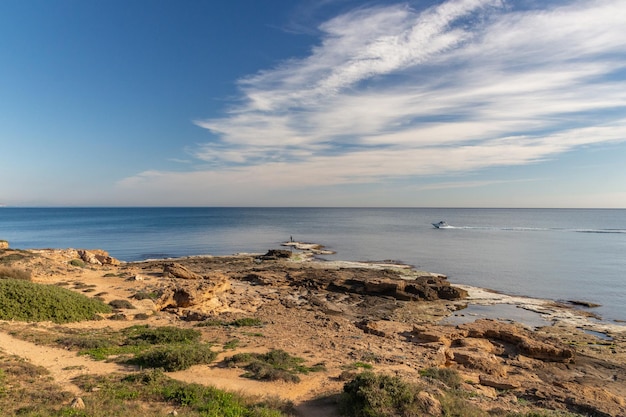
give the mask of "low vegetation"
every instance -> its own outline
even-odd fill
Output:
[[[159,298],[159,294],[156,292],[150,292],[140,291],[136,293],[131,297],[137,300],[142,300],[146,299],[155,300]]]
[[[49,372],[43,367],[36,366],[17,356],[0,354],[0,408],[2,416],[9,416],[18,415],[22,416],[51,415],[55,414],[42,411],[48,404],[55,406],[68,402],[71,398],[70,394],[62,390],[60,386],[54,384],[49,376]]]
[[[364,416],[371,417],[404,416],[409,417],[425,415],[426,411],[418,400],[417,394],[422,390],[418,387],[407,383],[396,376],[380,375],[367,371],[358,375],[351,381],[344,385],[344,393],[341,404],[344,415],[358,417]]]
[[[85,405],[85,409],[74,409],[70,407],[71,394],[52,382],[46,369],[35,366],[17,356],[8,356],[0,354],[0,408],[2,416],[21,416],[30,417],[41,416],[62,417],[66,416],[85,417],[125,417],[131,415],[137,417],[151,417],[162,416],[173,410],[177,410],[178,414],[192,417],[219,416],[248,417],[287,417],[292,408],[290,404],[278,401],[268,401],[260,402],[240,395],[219,390],[215,388],[180,382],[167,377],[161,370],[146,371],[129,375],[118,374],[106,376],[83,375],[73,381],[86,392],[82,398]]]
[[[121,299],[116,299],[118,300],[113,300],[108,303],[112,308],[119,309],[136,309],[130,301]]]
[[[31,281],[31,273],[22,269],[12,267],[0,266],[0,279],[13,279],[24,280]]]
[[[211,344],[193,343],[186,344],[182,343],[159,346],[139,353],[127,362],[133,364],[146,368],[161,368],[168,372],[184,370],[194,365],[211,363],[215,358],[218,353],[211,351]]]
[[[86,265],[84,261],[80,259],[72,259],[69,263],[70,265],[78,267],[85,267]]]
[[[422,373],[426,379],[437,379],[449,387],[445,390],[437,389],[430,393],[427,388],[428,384],[410,383],[397,376],[378,374],[368,371],[361,373],[344,385],[344,391],[340,400],[340,406],[342,414],[349,417],[415,417],[427,415],[441,415],[445,417],[490,417],[494,416],[511,417],[582,417],[579,415],[566,412],[547,410],[538,410],[519,413],[504,412],[487,412],[468,401],[467,395],[459,389],[460,385],[460,377],[457,372],[451,369],[430,368]]]
[[[292,356],[282,350],[272,350],[265,354],[253,353],[241,353],[225,359],[225,362],[229,367],[242,366],[247,372],[242,376],[254,379],[271,381],[282,380],[288,382],[299,382],[301,378],[296,374],[306,374],[310,372],[321,371],[325,369],[323,364],[317,364],[311,367],[303,365],[304,359]]]
[[[255,327],[262,326],[263,322],[259,319],[255,318],[244,317],[246,318],[240,318],[230,321],[225,321],[213,319],[206,320],[197,324],[196,327],[203,327],[222,326],[245,327]]]
[[[457,389],[461,386],[462,380],[458,372],[453,369],[449,368],[444,368],[430,367],[419,372],[422,377],[430,378],[441,381],[447,386],[452,389]]]
[[[0,264],[6,265],[10,265],[15,262],[24,260],[36,256],[30,252],[26,251],[18,250],[0,250]]]
[[[197,364],[206,364],[215,360],[216,352],[212,351],[212,345],[200,342],[201,333],[194,329],[187,329],[170,326],[158,327],[150,327],[146,325],[136,325],[125,329],[120,332],[93,332],[64,336],[57,339],[57,343],[67,348],[77,350],[80,354],[87,355],[96,360],[112,359],[146,368],[161,368],[167,371],[174,371],[183,370]]]
[[[111,313],[111,308],[102,302],[71,291],[58,286],[37,284],[20,279],[8,278],[10,279],[0,279],[0,319],[34,322],[43,321],[51,321],[57,323],[64,323],[95,319],[99,313]]]

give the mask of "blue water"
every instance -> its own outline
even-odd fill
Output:
[[[399,260],[423,269],[446,274],[451,282],[484,287],[510,294],[561,300],[585,300],[603,305],[593,311],[607,320],[626,320],[626,210],[540,209],[444,209],[286,208],[0,208],[0,239],[8,240],[13,248],[102,248],[118,259],[129,261],[151,258],[205,254],[221,255],[242,252],[263,252],[289,239],[321,243],[338,253],[328,259],[365,260]],[[444,220],[454,228],[436,230],[430,223]]]

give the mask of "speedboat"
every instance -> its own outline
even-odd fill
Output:
[[[438,229],[445,228],[451,228],[445,221],[441,221],[437,223],[432,223],[433,226]]]

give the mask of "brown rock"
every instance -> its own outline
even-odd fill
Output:
[[[75,397],[70,404],[70,408],[79,409],[84,409],[85,407],[85,405],[83,399],[80,397]]]
[[[536,335],[518,325],[512,324],[486,319],[481,319],[458,327],[468,331],[468,337],[482,338],[501,341],[513,345],[521,354],[544,361],[571,363],[575,361],[575,352],[574,348],[567,346],[560,346],[548,341],[542,340]]]
[[[120,265],[120,261],[112,257],[105,251],[97,249],[95,250],[87,250],[81,249],[77,251],[77,252],[81,259],[85,262],[89,264],[96,265]]]
[[[221,294],[230,289],[230,280],[226,275],[218,273],[214,273],[210,278],[199,281],[189,282],[180,282],[166,287],[161,290],[161,296],[155,301],[155,305],[158,310],[169,309],[192,309],[201,312],[210,312],[221,306],[221,302],[218,297]],[[184,313],[189,316],[189,310]]]
[[[186,279],[191,279],[195,280],[204,278],[200,275],[190,270],[178,263],[164,263],[163,266],[163,277]]]
[[[9,247],[9,242],[5,240],[0,240],[0,249],[8,249]]]
[[[491,375],[497,375],[502,376],[506,375],[506,370],[499,359],[494,355],[478,350],[472,350],[465,348],[461,349],[452,349],[454,363],[455,362],[462,365],[467,368],[487,373]]]
[[[480,384],[486,386],[492,387],[499,390],[510,390],[519,388],[521,386],[520,383],[515,381],[508,378],[499,377],[494,375],[488,375],[481,374],[479,377]]]

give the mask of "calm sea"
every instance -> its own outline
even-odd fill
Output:
[[[284,208],[0,208],[0,239],[8,240],[13,248],[102,248],[118,259],[129,261],[154,258],[204,254],[221,255],[242,252],[263,252],[289,239],[321,243],[338,253],[327,259],[364,260],[400,260],[421,269],[447,274],[451,282],[483,287],[510,294],[561,300],[585,300],[603,305],[594,311],[607,320],[626,320],[626,210],[574,209],[446,209]],[[454,228],[437,230],[430,224],[443,219]]]

